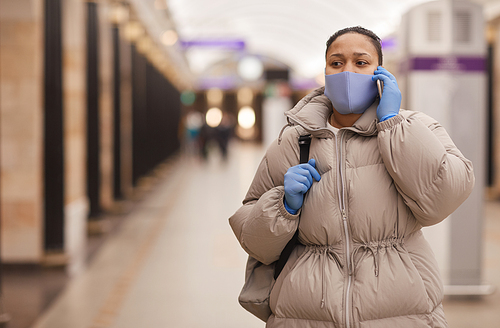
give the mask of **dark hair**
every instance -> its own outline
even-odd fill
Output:
[[[382,47],[381,43],[381,39],[372,31],[367,29],[360,26],[356,26],[354,27],[348,27],[337,31],[330,37],[326,43],[326,48],[325,57],[331,44],[340,36],[349,33],[356,33],[364,35],[368,37],[375,48],[378,54],[379,60],[378,64],[382,66],[383,60]]]

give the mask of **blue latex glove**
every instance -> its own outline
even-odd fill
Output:
[[[383,82],[383,90],[381,99],[377,108],[377,116],[380,123],[388,119],[397,115],[400,109],[402,96],[400,91],[395,77],[391,73],[381,66],[378,66],[377,71],[376,69],[372,78],[373,81],[380,80]]]
[[[297,165],[289,168],[287,172],[284,176],[285,203],[285,209],[292,214],[296,214],[298,210],[302,206],[304,195],[310,188],[313,182],[313,177],[316,181],[320,181],[321,177],[315,168],[315,159],[310,159],[308,163]]]

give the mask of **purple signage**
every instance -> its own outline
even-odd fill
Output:
[[[244,50],[246,45],[244,40],[238,39],[196,39],[194,40],[181,40],[180,42],[182,49],[187,49],[193,47],[213,48],[217,48],[235,50]]]
[[[236,87],[237,82],[234,76],[224,76],[220,77],[204,77],[199,79],[198,82],[198,88],[201,89],[219,88],[220,89],[227,90]]]
[[[390,50],[392,51],[397,49],[397,39],[394,37],[389,37],[382,39],[381,42],[382,47],[384,51]]]
[[[291,87],[295,90],[308,90],[318,88],[320,85],[317,83],[315,79],[299,79],[295,78],[291,80]]]
[[[487,68],[486,58],[479,56],[474,57],[460,56],[445,56],[441,57],[414,57],[409,59],[405,64],[405,69],[411,71],[420,71],[424,70],[429,71],[441,70],[448,71],[477,72],[485,72]]]

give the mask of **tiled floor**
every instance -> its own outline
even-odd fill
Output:
[[[65,287],[70,280],[70,278],[63,266],[45,266],[25,264],[3,264],[2,269],[2,305],[0,312],[6,314],[10,319],[8,323],[8,328],[26,328],[31,326],[36,320],[39,315],[44,312],[57,297]],[[89,263],[110,236],[116,232],[122,221],[126,218],[125,214],[131,211],[136,202],[132,201],[126,201],[118,203],[114,213],[108,213],[99,218],[106,228],[106,233],[94,233],[90,235],[87,241],[86,250]]]
[[[168,327],[183,328],[241,328],[264,327],[264,323],[244,311],[237,302],[237,296],[242,285],[246,255],[241,249],[230,228],[227,219],[240,205],[263,153],[262,148],[247,144],[238,144],[232,146],[228,162],[221,162],[215,153],[206,163],[190,158],[184,158],[173,165],[150,196],[134,208],[114,234],[110,236],[96,254],[86,271],[68,283],[67,287],[31,328],[135,328],[139,327],[158,328]],[[489,328],[500,327],[500,292],[480,299],[447,299],[444,306],[451,328]],[[490,202],[486,204],[485,240],[485,280],[500,287],[500,204]],[[28,328],[21,325],[14,328]]]
[[[10,319],[8,326],[10,328],[28,328],[37,318],[37,316],[48,308],[49,304],[53,302],[69,280],[68,276],[63,268],[43,268],[39,266],[29,265],[11,265],[2,268],[3,273],[2,282],[2,295],[4,306],[4,311],[9,315]]]

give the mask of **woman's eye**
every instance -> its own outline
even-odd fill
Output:
[[[337,67],[341,65],[342,65],[342,63],[337,61],[334,62],[333,61],[331,65],[334,67]]]
[[[367,62],[363,61],[359,61],[358,60],[357,65],[362,66],[368,64]]]

